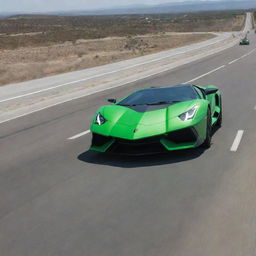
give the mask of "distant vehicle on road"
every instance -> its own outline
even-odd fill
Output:
[[[118,102],[114,99],[108,99],[113,104],[100,107],[93,118],[91,126],[92,138],[91,150],[99,152],[107,152],[119,154],[138,155],[149,154],[199,147],[209,148],[211,145],[212,129],[215,125],[220,127],[222,123],[222,115],[221,94],[216,86],[210,85],[206,87],[195,85],[189,85],[185,84],[168,87],[154,88],[148,88],[136,91]]]
[[[245,38],[240,41],[240,45],[249,45],[250,43],[250,41],[246,38]]]

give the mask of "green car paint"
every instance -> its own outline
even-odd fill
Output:
[[[119,105],[123,100],[113,104],[104,106],[98,109],[92,120],[91,129],[93,136],[92,144],[90,149],[99,152],[108,152],[121,153],[117,148],[117,152],[113,151],[117,143],[122,143],[122,149],[126,147],[131,148],[136,147],[136,154],[143,154],[143,149],[140,153],[140,147],[142,148],[142,144],[147,147],[147,151],[153,152],[157,142],[157,149],[161,148],[161,152],[193,148],[197,147],[204,143],[207,137],[207,118],[210,112],[211,127],[216,124],[221,115],[221,95],[216,86],[210,85],[206,87],[201,86],[187,85],[192,87],[199,96],[195,99],[189,100],[168,105],[156,110],[140,112],[126,106]],[[196,112],[191,120],[181,120],[180,115],[196,107]],[[193,133],[189,136],[195,137],[195,139],[186,141],[187,134],[182,137],[183,132]],[[99,125],[96,120],[100,114],[104,118],[105,122]],[[206,95],[207,91],[213,90],[210,94]]]

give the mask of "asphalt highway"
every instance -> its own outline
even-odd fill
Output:
[[[4,123],[0,125],[0,256],[174,256],[254,256],[256,251],[256,112],[256,36],[252,31],[249,35],[251,46],[236,46],[214,55],[147,79],[59,105]],[[197,149],[147,157],[133,157],[107,156],[87,151],[90,145],[91,136],[88,132],[92,116],[98,107],[107,103],[106,99],[115,97],[119,99],[136,89],[145,87],[174,85],[189,81],[203,85],[214,84],[219,87],[223,95],[223,127],[214,133],[211,148],[205,151]]]

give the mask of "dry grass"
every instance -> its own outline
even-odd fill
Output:
[[[0,52],[0,85],[16,82],[39,78],[60,73],[78,70],[127,59],[176,47],[178,47],[208,39],[215,37],[211,34],[188,34],[174,35],[162,34],[160,35],[152,35],[137,37],[130,37],[110,38],[94,40],[77,40],[75,43],[69,42],[46,47],[29,47],[12,50],[7,50]]]
[[[61,16],[22,16],[0,19],[0,49],[15,49],[21,47],[47,46],[66,42],[70,41],[74,43],[79,39],[96,39],[108,37],[119,37],[161,33],[162,32],[200,32],[223,31],[230,31],[241,30],[245,19],[245,15],[240,13],[224,12],[211,12],[209,13],[183,14],[136,15],[92,16],[71,17]]]

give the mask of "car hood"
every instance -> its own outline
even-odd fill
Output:
[[[128,107],[117,105],[111,105],[102,107],[98,110],[104,117],[108,121],[104,124],[99,126],[100,125],[92,124],[92,131],[98,133],[108,136],[118,137],[128,139],[137,139],[162,134],[174,129],[174,122],[172,123],[171,119],[178,119],[177,117],[181,114],[187,111],[197,104],[200,104],[200,100],[192,100],[188,101],[172,104],[174,105],[163,106],[163,108],[156,110],[144,112],[138,112]]]

